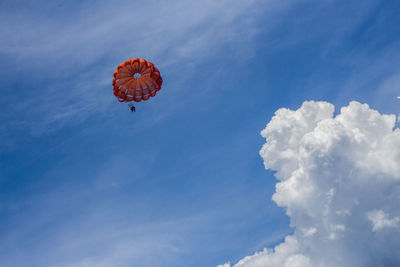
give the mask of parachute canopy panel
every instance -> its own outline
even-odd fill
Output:
[[[132,101],[139,102],[142,100],[147,100],[151,97],[155,96],[156,92],[160,90],[163,81],[159,71],[152,63],[143,59],[135,58],[126,61],[118,66],[114,73],[113,83],[113,90],[114,94],[120,102],[128,102]]]

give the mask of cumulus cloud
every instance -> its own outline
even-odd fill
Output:
[[[398,203],[400,203],[400,129],[395,127],[396,115],[383,115],[364,104],[353,102],[341,109],[338,115],[334,116],[334,106],[329,102],[306,102],[296,111],[284,108],[278,110],[261,134],[267,140],[260,152],[266,168],[276,171],[275,176],[279,181],[276,186],[276,191],[272,198],[279,206],[285,208],[295,232],[273,249],[265,249],[239,261],[234,267],[305,266],[351,267],[360,266],[400,266],[400,209]]]

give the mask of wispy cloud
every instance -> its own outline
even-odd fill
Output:
[[[29,127],[33,133],[40,133],[53,129],[57,129],[73,122],[82,121],[98,112],[109,108],[114,103],[110,83],[114,69],[120,62],[132,57],[142,57],[153,61],[166,76],[164,87],[168,89],[172,95],[179,95],[179,91],[189,86],[183,83],[196,72],[198,64],[217,59],[218,54],[228,48],[232,57],[247,58],[254,56],[254,45],[251,41],[257,33],[273,28],[275,18],[284,10],[290,6],[289,2],[284,5],[275,0],[263,2],[257,1],[207,1],[191,2],[179,0],[166,2],[143,1],[135,2],[104,2],[94,4],[85,1],[74,9],[56,5],[51,6],[54,12],[49,14],[22,6],[18,9],[4,8],[2,13],[0,27],[3,37],[0,43],[0,52],[5,56],[2,65],[8,65],[8,80],[18,73],[18,78],[31,79],[35,80],[34,89],[28,89],[26,82],[9,83],[7,90],[11,99],[20,103],[15,108],[11,106],[7,112],[18,112],[26,120],[18,122],[19,127]],[[267,27],[256,19],[268,16],[272,17]],[[180,77],[173,81],[167,77]],[[18,127],[14,123],[9,127]]]

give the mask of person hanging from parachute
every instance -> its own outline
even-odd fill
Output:
[[[128,104],[128,105],[130,108],[131,112],[136,112],[136,110],[135,106],[131,103]]]
[[[131,112],[136,112],[136,108],[131,101],[139,102],[143,100],[147,100],[151,97],[154,97],[161,87],[163,81],[159,71],[152,63],[143,59],[135,58],[126,61],[118,66],[114,73],[114,77],[112,82],[114,94],[120,102],[128,102]]]

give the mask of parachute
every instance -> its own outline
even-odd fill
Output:
[[[114,73],[114,77],[112,82],[114,94],[120,102],[130,102],[132,101],[139,102],[143,100],[147,100],[151,97],[154,97],[161,87],[163,81],[159,71],[152,63],[143,59],[135,58],[126,61],[118,66]]]

